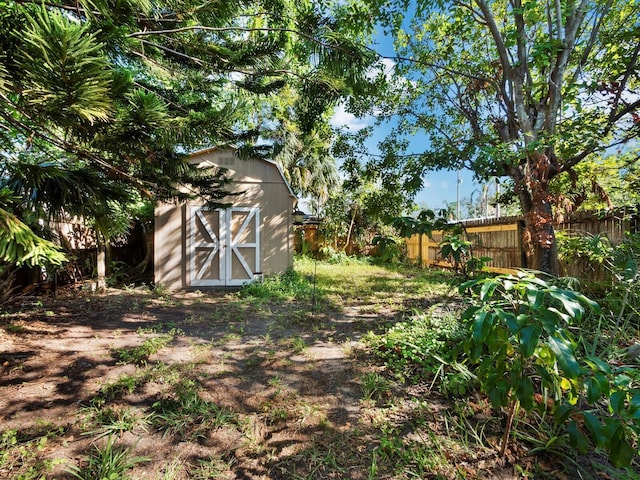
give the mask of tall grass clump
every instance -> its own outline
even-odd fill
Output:
[[[245,285],[238,293],[241,298],[285,300],[299,300],[310,299],[313,294],[313,287],[312,283],[309,279],[297,272],[292,267],[279,275],[267,276],[263,282],[256,282]]]
[[[103,447],[94,446],[94,449],[86,459],[83,466],[71,466],[67,470],[73,477],[79,480],[127,480],[131,478],[128,474],[129,470],[139,463],[149,461],[149,458],[138,457],[132,456],[128,448],[115,448],[115,438],[109,437],[106,443]]]

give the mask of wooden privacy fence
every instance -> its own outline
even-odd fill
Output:
[[[461,222],[464,228],[463,236],[472,243],[472,252],[475,257],[491,257],[487,265],[490,271],[498,273],[514,273],[516,268],[529,268],[521,243],[524,221],[522,217],[506,217],[498,219],[469,220]],[[567,216],[556,223],[556,231],[564,231],[570,235],[604,235],[613,243],[619,243],[625,238],[625,232],[638,232],[638,217],[621,211],[614,211],[603,214],[583,213]],[[416,260],[421,259],[423,265],[433,265],[451,268],[451,264],[443,260],[439,253],[439,245],[444,236],[443,232],[435,231],[430,239],[427,235],[415,235],[406,241],[407,251],[409,259]],[[593,277],[597,272],[585,272],[586,262],[576,260],[569,263],[561,263],[560,267],[562,275],[582,277],[586,276]]]
[[[487,265],[491,271],[499,273],[508,273],[513,272],[515,268],[522,268],[527,260],[522,258],[521,237],[521,221],[516,217],[509,217],[501,219],[488,219],[471,222],[463,222],[465,229],[464,237],[472,243],[472,250],[475,257],[489,257],[493,260]],[[450,263],[442,259],[439,253],[439,245],[445,235],[442,231],[433,231],[431,238],[426,235],[414,235],[406,242],[408,257],[413,260],[421,260],[423,265],[432,266],[453,267]]]

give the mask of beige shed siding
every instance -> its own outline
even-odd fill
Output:
[[[228,169],[233,181],[228,187],[229,191],[240,195],[228,197],[222,201],[231,203],[232,207],[260,207],[260,252],[262,273],[267,274],[281,273],[293,265],[294,239],[291,214],[296,200],[276,164],[261,160],[243,160],[233,156],[233,152],[210,150],[197,153],[192,156],[192,161],[202,164],[218,165]],[[185,205],[177,205],[162,204],[155,208],[155,225],[154,270],[155,282],[171,290],[189,288],[188,229],[189,208]],[[188,207],[198,207],[197,202]]]

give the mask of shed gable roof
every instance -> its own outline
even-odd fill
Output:
[[[233,157],[236,162],[259,162],[264,164],[273,169],[276,176],[286,187],[290,197],[297,198],[291,187],[287,181],[281,168],[278,163],[267,159],[255,158],[242,159],[238,157],[236,151],[232,149],[220,149],[216,146],[191,153],[189,161],[198,163],[204,165],[208,164],[217,167],[226,168],[233,172],[235,167],[241,163],[234,163],[230,161],[229,157]],[[260,182],[265,180],[263,179],[249,176],[250,169],[243,168],[245,174],[248,178],[240,179],[235,179],[232,181],[245,182]]]

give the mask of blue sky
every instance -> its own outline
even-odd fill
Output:
[[[457,192],[456,188],[458,172],[454,171],[438,171],[429,173],[423,177],[424,189],[415,197],[415,202],[421,207],[426,207],[434,209],[444,208],[447,203],[456,202]],[[375,123],[375,117],[358,118],[344,110],[344,106],[339,106],[332,119],[332,125],[342,127],[354,132],[371,125]],[[482,186],[474,182],[472,172],[463,169],[460,173],[461,182],[460,187],[460,198],[469,197],[476,190],[475,197],[479,194]],[[377,34],[371,47],[384,57],[395,57],[395,52],[392,40],[381,33]],[[368,144],[371,154],[379,153],[377,144],[382,141],[391,129],[393,124],[378,126]],[[425,145],[426,139],[416,135],[410,143],[410,153],[422,153],[420,147]],[[389,71],[393,68],[394,62],[388,59],[384,59],[385,68]]]
[[[423,177],[424,189],[416,196],[415,201],[419,206],[435,209],[444,208],[446,203],[456,202],[457,193],[456,188],[458,172],[442,170],[435,172],[431,172]],[[332,125],[341,126],[353,132],[374,124],[375,119],[371,117],[365,118],[357,118],[339,106],[332,120]],[[460,187],[460,198],[468,197],[476,190],[480,191],[481,185],[473,181],[473,176],[471,172],[463,169],[460,173],[461,182]],[[379,153],[377,146],[378,142],[382,141],[391,129],[391,124],[378,126],[368,144],[371,154]],[[421,153],[420,146],[425,144],[425,140],[418,135],[413,140],[410,147],[411,153]]]

